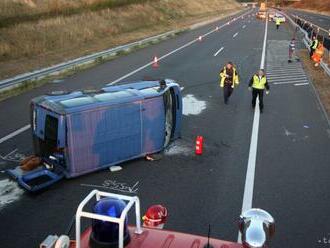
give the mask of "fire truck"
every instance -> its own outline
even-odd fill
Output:
[[[141,225],[140,204],[140,199],[136,196],[128,196],[93,190],[80,203],[76,211],[75,218],[75,239],[70,240],[69,235],[71,228],[68,228],[68,233],[64,235],[50,235],[40,244],[40,248],[165,248],[187,248],[185,247],[197,248],[201,247],[208,248],[265,248],[269,247],[269,241],[273,237],[275,230],[275,223],[273,217],[267,212],[261,209],[251,209],[243,212],[239,218],[238,223],[239,231],[241,235],[241,243],[236,243],[212,238],[182,233],[162,229],[168,217],[166,208],[160,205],[151,206],[143,217],[143,226]],[[135,226],[128,225],[128,213],[131,209],[135,209]],[[86,229],[82,231],[82,222],[83,218],[90,219],[90,224]]]

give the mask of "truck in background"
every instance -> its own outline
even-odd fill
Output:
[[[261,2],[260,5],[259,11],[257,12],[256,17],[260,19],[265,19],[267,15],[267,7],[265,2]]]

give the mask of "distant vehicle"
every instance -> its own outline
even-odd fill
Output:
[[[17,168],[8,172],[17,179],[19,184],[28,191],[38,191],[56,182],[64,177],[69,178],[78,176],[109,167],[115,164],[161,151],[172,140],[180,136],[182,109],[182,100],[180,87],[175,81],[167,79],[160,81],[144,81],[116,86],[107,86],[99,91],[77,91],[69,93],[59,92],[38,97],[32,100],[31,107],[31,124],[35,154],[41,158],[44,164],[40,167],[27,172]]]
[[[267,12],[265,11],[259,11],[258,13],[257,11],[256,17],[260,19],[265,19],[267,15]]]
[[[266,11],[267,7],[265,2],[261,2],[260,5],[260,9],[258,10],[263,12]]]
[[[283,15],[277,14],[273,17],[273,21],[276,21],[276,19],[279,19],[281,23],[286,21],[286,19]]]
[[[273,20],[273,19],[275,16],[275,12],[270,11],[268,14],[269,19],[272,20]]]
[[[256,15],[257,18],[261,19],[265,19],[267,16],[267,7],[265,2],[261,2],[260,5],[259,10]]]

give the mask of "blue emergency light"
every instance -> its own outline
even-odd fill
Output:
[[[92,248],[101,248],[105,247],[107,248],[118,247],[119,239],[119,224],[110,222],[92,219],[92,232],[90,238],[90,244]],[[96,202],[92,209],[95,214],[103,215],[116,218],[120,218],[122,212],[126,206],[125,202],[121,200],[112,198],[103,198]],[[125,221],[124,232],[124,245],[126,246],[130,241],[130,237],[129,232],[127,226],[128,220],[126,217]]]

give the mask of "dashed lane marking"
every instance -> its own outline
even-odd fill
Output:
[[[238,32],[234,34],[233,37],[234,39],[238,34]]]
[[[222,50],[223,52],[224,47],[221,47],[214,55],[215,58]]]

